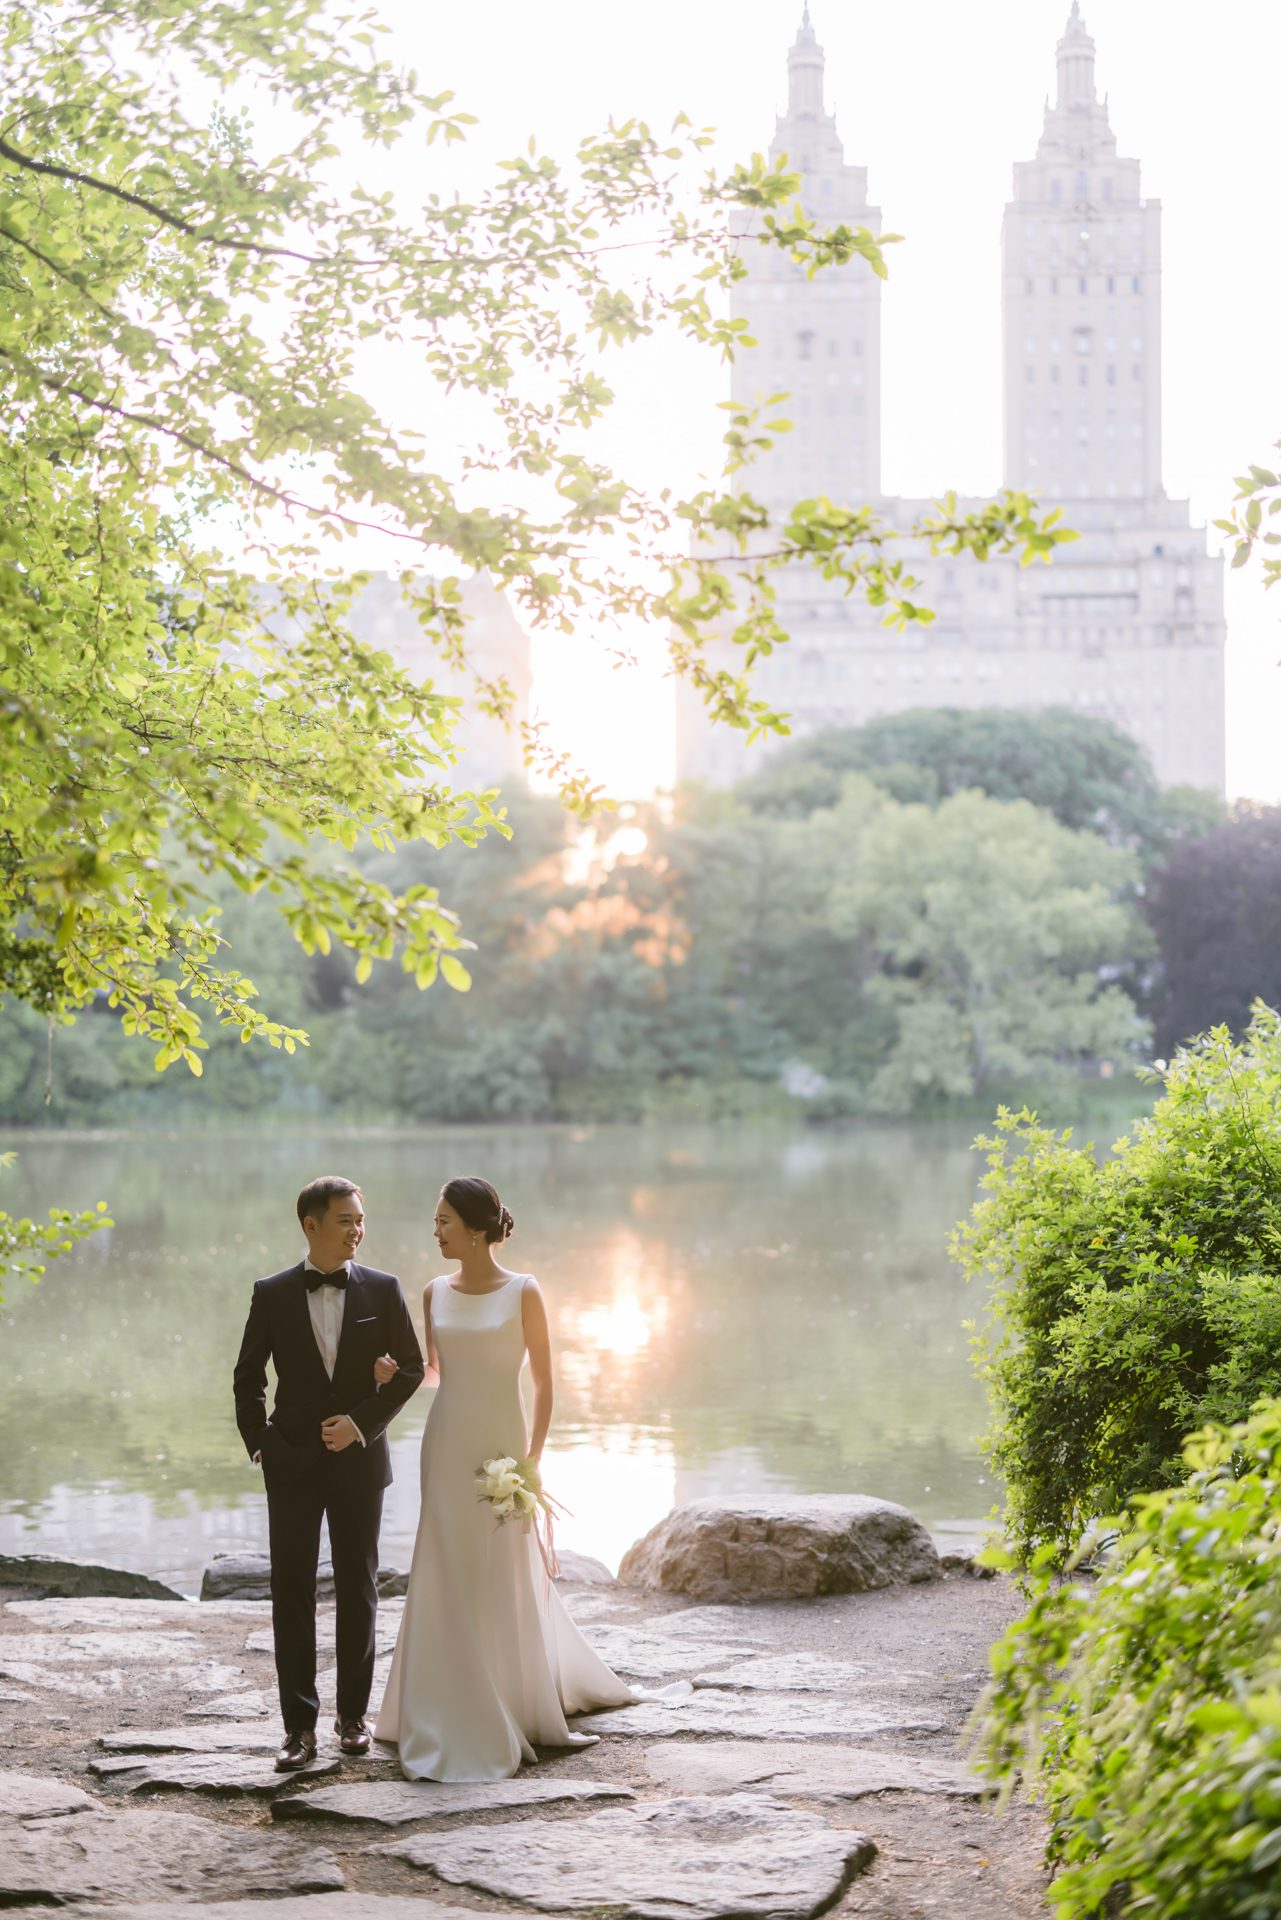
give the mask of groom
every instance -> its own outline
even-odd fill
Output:
[[[304,1260],[256,1283],[234,1377],[237,1425],[252,1459],[263,1468],[268,1507],[275,1654],[285,1738],[275,1762],[281,1772],[304,1767],[315,1755],[319,1705],[316,1682],[316,1584],[322,1516],[328,1521],[335,1586],[338,1732],[343,1753],[365,1755],[371,1742],[365,1720],[374,1669],[379,1531],[384,1490],[392,1478],[385,1428],[423,1380],[424,1363],[398,1279],[393,1275],[357,1265],[354,1257],[364,1235],[363,1195],[353,1181],[333,1175],[312,1180],[298,1196],[297,1213],[309,1250]],[[381,1389],[375,1381],[374,1361],[386,1352],[398,1362],[399,1373]],[[266,1416],[266,1362],[272,1359],[277,1379],[272,1417]]]

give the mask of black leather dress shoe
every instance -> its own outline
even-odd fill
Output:
[[[290,1771],[300,1769],[315,1759],[317,1750],[316,1735],[313,1729],[286,1733],[284,1741],[277,1754],[274,1762],[276,1771]]]
[[[339,1736],[339,1743],[342,1753],[352,1756],[363,1756],[370,1751],[371,1736],[363,1718],[335,1721],[335,1731]]]

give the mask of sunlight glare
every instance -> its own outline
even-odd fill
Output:
[[[612,835],[605,848],[604,857],[607,866],[612,866],[618,858],[637,858],[644,852],[648,844],[648,835],[640,826],[626,826],[620,828]]]
[[[600,1559],[615,1573],[624,1551],[669,1512],[675,1503],[676,1465],[669,1442],[647,1435],[621,1433],[616,1429],[608,1434],[584,1433],[574,1442],[550,1443],[542,1459],[545,1484],[570,1512],[555,1528],[558,1546]]]
[[[610,1303],[587,1309],[582,1315],[579,1324],[580,1336],[598,1351],[621,1357],[630,1357],[648,1346],[650,1341],[649,1321],[635,1293],[617,1293]]]

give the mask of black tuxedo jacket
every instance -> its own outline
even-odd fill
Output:
[[[260,1451],[267,1479],[287,1479],[331,1469],[385,1488],[392,1478],[385,1428],[424,1379],[424,1362],[398,1278],[351,1261],[343,1321],[332,1382],[326,1373],[310,1317],[303,1262],[256,1282],[234,1378],[237,1425],[251,1458]],[[320,1424],[333,1414],[349,1414],[365,1439],[330,1455],[322,1443]],[[374,1378],[374,1361],[389,1352],[401,1371],[380,1389]],[[272,1360],[278,1379],[270,1421],[266,1412],[267,1360]]]

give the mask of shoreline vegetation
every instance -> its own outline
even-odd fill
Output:
[[[393,889],[429,888],[457,915],[469,952],[466,992],[420,991],[412,972],[380,967],[369,980],[341,949],[303,951],[286,923],[226,883],[216,892],[229,953],[278,1016],[309,1037],[292,1052],[242,1045],[238,1028],[208,1027],[198,1081],[181,1064],[157,1074],[148,1048],[127,1037],[105,994],[67,1027],[12,1002],[0,1010],[0,1123],[10,1128],[231,1124],[251,1115],[303,1125],[340,1105],[364,1124],[834,1121],[990,1117],[999,1103],[1073,1120],[1135,1106],[1134,1067],[1172,1053],[1187,1033],[1223,1020],[1240,1032],[1256,995],[1281,999],[1281,944],[1272,939],[1276,875],[1281,875],[1281,809],[1225,811],[1210,795],[1161,793],[1139,749],[1108,723],[1054,710],[1032,715],[935,709],[795,742],[730,793],[687,792],[582,826],[550,796],[508,795],[511,840],[490,833],[474,847],[409,847],[373,856],[374,877]]]
[[[5,1140],[15,1145],[55,1140],[69,1143],[157,1138],[215,1138],[251,1140],[287,1128],[303,1136],[311,1130],[358,1139],[431,1138],[460,1134],[479,1137],[506,1132],[571,1137],[637,1130],[646,1133],[686,1121],[691,1127],[746,1126],[759,1133],[786,1136],[798,1128],[873,1133],[907,1131],[951,1137],[972,1127],[976,1132],[991,1123],[993,1102],[975,1097],[913,1114],[815,1115],[799,1100],[713,1116],[686,1102],[654,1106],[632,1117],[602,1116],[583,1121],[561,1118],[434,1118],[414,1121],[334,1116],[332,1110],[313,1105],[278,1105],[258,1115],[206,1110],[198,1099],[179,1115],[148,1114],[102,1123],[64,1123],[55,1118],[4,1127]],[[1129,1074],[1124,1079],[1002,1089],[999,1104],[1015,1112],[1026,1108],[1052,1126],[1099,1130],[1099,1149],[1109,1146],[1114,1135],[1149,1114],[1160,1089]]]

